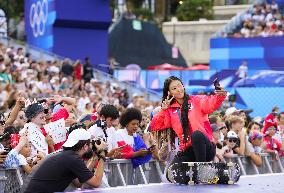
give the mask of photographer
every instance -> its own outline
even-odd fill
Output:
[[[91,139],[91,134],[84,129],[77,129],[71,132],[67,140],[63,145],[63,151],[54,154],[47,157],[37,170],[36,170],[31,179],[24,192],[26,193],[39,192],[63,192],[66,188],[72,181],[77,188],[81,187],[82,183],[86,183],[89,185],[96,187],[100,186],[102,179],[104,166],[105,154],[106,145],[103,141],[100,145],[95,144],[97,152],[99,159],[97,168],[95,173],[91,172],[95,164],[89,164],[89,169],[84,162],[84,159],[89,159],[93,157],[93,153]]]
[[[114,127],[113,126],[113,121],[115,121],[119,116],[119,112],[115,106],[107,104],[103,106],[101,110],[99,112],[100,119],[96,121],[94,125],[88,129],[92,136],[96,138],[100,138],[104,139],[107,143],[108,144],[108,148],[109,154],[108,152],[107,157],[109,157],[116,158],[120,151],[120,148],[117,148],[116,137],[116,131]]]

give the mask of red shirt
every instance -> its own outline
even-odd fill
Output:
[[[78,64],[80,65],[75,66],[74,71],[75,79],[80,80],[81,80],[82,76],[82,64]]]
[[[266,148],[270,150],[275,150],[280,151],[281,149],[282,144],[276,139],[272,138],[270,139],[267,135],[265,138],[264,136],[264,140],[266,143]]]

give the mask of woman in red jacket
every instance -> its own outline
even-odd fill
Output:
[[[215,156],[216,150],[212,134],[212,130],[208,119],[208,115],[214,112],[222,103],[226,97],[226,91],[220,87],[221,90],[215,90],[215,95],[205,96],[207,95],[192,95],[190,96],[185,93],[185,89],[180,79],[176,77],[172,76],[164,81],[163,96],[163,101],[161,106],[161,110],[158,114],[154,116],[151,122],[151,127],[152,131],[164,130],[168,128],[172,128],[179,139],[180,147],[180,152],[176,155],[171,164],[186,162],[205,162],[212,161]]]

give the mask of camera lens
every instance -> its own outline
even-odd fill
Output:
[[[101,140],[96,140],[96,144],[99,145],[101,144]]]

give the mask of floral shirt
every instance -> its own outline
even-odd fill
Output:
[[[3,166],[5,167],[3,168],[17,168],[21,166],[28,165],[26,158],[22,155],[18,153],[14,148],[13,150],[11,150],[8,154]]]

